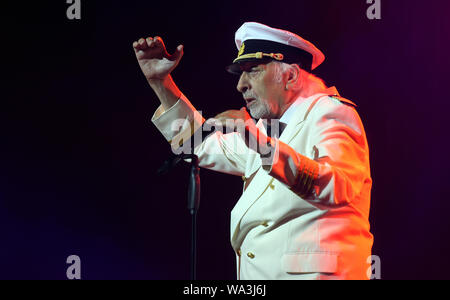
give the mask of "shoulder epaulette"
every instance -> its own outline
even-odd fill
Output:
[[[355,108],[359,107],[353,102],[336,94],[332,95],[330,95],[328,96],[339,101],[344,104],[352,106]]]

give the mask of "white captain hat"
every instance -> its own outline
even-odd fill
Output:
[[[256,61],[264,63],[269,62],[273,60],[283,62],[290,64],[297,64],[303,69],[307,71],[312,71],[322,63],[325,59],[324,54],[315,46],[310,42],[291,32],[279,29],[273,28],[263,24],[255,22],[246,22],[235,32],[235,41],[238,51],[238,55],[231,65],[227,67],[227,71],[234,74],[239,74],[242,72],[241,63],[251,61]]]

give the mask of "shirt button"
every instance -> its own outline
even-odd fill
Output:
[[[247,255],[248,257],[252,259],[256,257],[255,256],[252,252],[248,252]]]
[[[239,248],[237,251],[237,255],[240,256],[241,256],[241,250]]]
[[[263,221],[261,224],[262,226],[267,227],[269,226],[267,221]]]

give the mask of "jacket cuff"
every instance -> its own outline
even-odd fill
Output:
[[[271,176],[285,184],[302,198],[307,197],[311,195],[314,187],[314,181],[317,180],[319,173],[319,163],[303,155],[298,153],[288,145],[276,139],[276,141],[272,164],[263,165],[262,168],[268,172]]]
[[[176,141],[178,145],[180,141],[189,139],[192,135],[203,123],[205,121],[200,112],[198,112],[185,96],[182,93],[178,100],[173,106],[166,110],[160,105],[151,118],[152,123],[159,129],[166,140],[171,144]]]

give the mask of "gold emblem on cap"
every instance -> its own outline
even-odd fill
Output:
[[[241,59],[245,59],[252,58],[261,59],[265,57],[270,57],[276,60],[281,61],[284,59],[284,55],[280,53],[262,53],[264,52],[249,53],[242,55],[241,51],[240,53],[236,59],[232,62],[235,63]]]
[[[242,55],[244,53],[245,47],[245,43],[242,43],[242,44],[238,53],[238,57]]]

